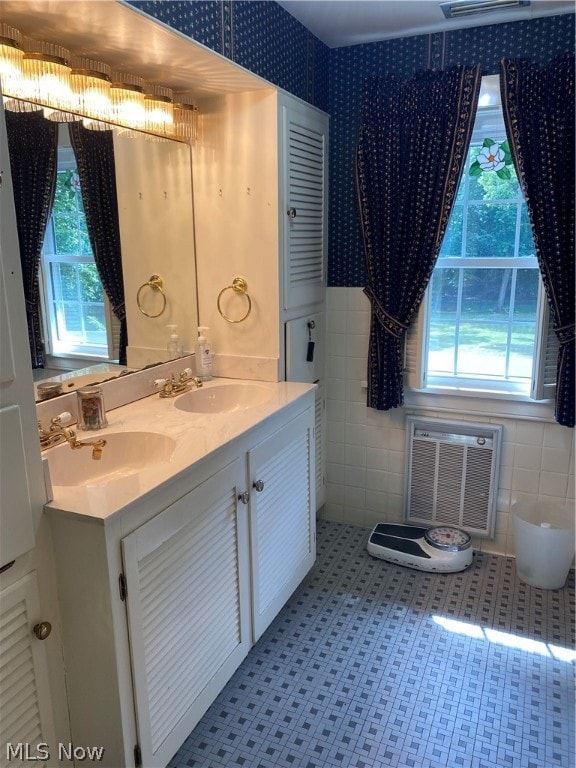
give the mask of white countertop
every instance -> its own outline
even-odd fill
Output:
[[[240,408],[222,413],[193,413],[180,410],[176,405],[180,395],[174,398],[161,398],[156,394],[107,412],[108,427],[97,431],[75,431],[78,440],[96,440],[120,432],[153,432],[165,435],[175,440],[175,448],[168,460],[153,463],[140,471],[128,470],[119,472],[110,478],[96,479],[81,485],[58,485],[52,481],[53,499],[45,508],[105,521],[131,503],[187,471],[199,461],[207,457],[316,388],[317,385],[291,382],[247,382],[229,379],[216,379],[204,383],[203,389],[245,383],[264,388],[270,393],[266,402],[246,408]],[[43,454],[49,466],[54,452],[66,452],[62,458],[71,462],[93,462],[89,448],[73,451],[67,443],[47,450]],[[107,447],[104,447],[101,461],[104,472]]]

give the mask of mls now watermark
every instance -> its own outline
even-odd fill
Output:
[[[46,743],[31,744],[26,742],[19,742],[15,743],[7,742],[6,747],[6,757],[7,761],[17,760],[21,762],[32,761],[46,761],[56,756],[58,760],[93,761],[102,761],[104,753],[104,747],[90,746],[75,746],[70,743],[58,743],[56,750],[56,755],[54,755],[50,745]]]

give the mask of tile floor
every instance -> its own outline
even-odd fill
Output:
[[[169,768],[381,768],[572,768],[576,767],[574,731],[574,571],[564,589],[551,592],[530,587],[517,580],[514,559],[477,553],[469,570],[458,574],[428,574],[375,560],[366,553],[367,529],[319,520],[317,564],[169,764]]]

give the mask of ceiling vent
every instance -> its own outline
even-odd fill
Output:
[[[513,10],[530,5],[531,0],[453,0],[450,2],[441,3],[440,6],[446,18],[450,19],[455,18],[472,16],[478,14],[490,12],[509,10]]]

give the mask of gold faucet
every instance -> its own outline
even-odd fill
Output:
[[[165,398],[174,397],[179,394],[188,390],[194,385],[198,388],[202,387],[203,383],[199,377],[194,377],[190,368],[186,368],[180,375],[177,380],[173,373],[169,379],[157,379],[154,383],[157,388],[161,387],[160,397]]]
[[[74,451],[83,447],[92,447],[92,460],[99,460],[102,455],[102,451],[106,444],[106,439],[89,440],[81,441],[77,439],[74,430],[61,424],[62,414],[51,419],[51,425],[48,431],[44,430],[39,421],[38,424],[40,446],[42,451],[66,441]]]

